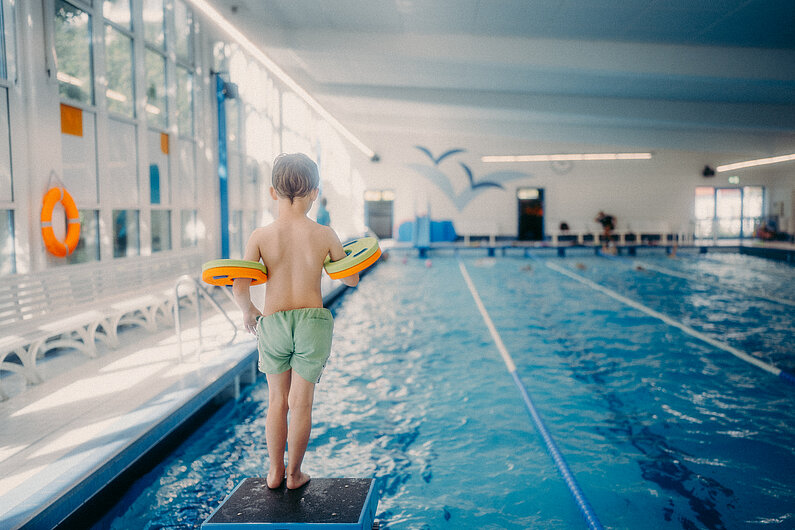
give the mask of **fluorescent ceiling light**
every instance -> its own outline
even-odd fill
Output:
[[[226,32],[275,76],[291,89],[328,122],[335,129],[361,151],[371,159],[375,156],[375,152],[370,149],[315,100],[310,94],[299,85],[295,81],[231,23],[205,0],[188,0],[193,7],[200,11],[211,21],[215,23]]]
[[[618,160],[647,160],[652,158],[652,153],[588,153],[586,154],[563,154],[541,155],[489,155],[481,157],[481,162],[541,162],[564,161],[595,161]]]
[[[729,171],[751,167],[773,164],[795,160],[795,154],[791,154],[789,155],[784,155],[775,157],[765,158],[725,165],[717,166],[715,171],[720,172]]]

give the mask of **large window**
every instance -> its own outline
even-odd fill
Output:
[[[3,5],[3,2],[0,2],[0,78],[4,79],[8,79],[8,72],[7,61],[6,46],[5,17]]]
[[[176,73],[177,89],[177,123],[180,136],[187,137],[193,137],[194,126],[193,99],[193,74],[186,68],[177,65]]]
[[[14,229],[14,212],[11,210],[0,210],[0,275],[7,275],[16,273]]]
[[[172,249],[171,236],[171,212],[168,210],[151,210],[151,222],[150,226],[151,232],[151,248],[152,252],[157,252]]]
[[[764,204],[764,188],[757,186],[748,186],[740,188],[697,187],[695,191],[695,238],[738,238],[751,237],[756,226],[763,216]]]
[[[146,108],[148,120],[151,125],[165,129],[168,123],[167,119],[166,76],[166,58],[156,51],[147,48],[145,55],[146,81]]]
[[[139,212],[136,210],[113,210],[114,254],[114,258],[139,255],[140,251],[139,220]]]
[[[143,0],[143,16],[144,34],[146,41],[154,47],[162,50],[165,46],[165,6],[163,0]]]
[[[197,246],[201,228],[198,219],[197,210],[193,209],[194,210],[181,210],[181,248],[187,248]]]
[[[94,104],[93,83],[93,77],[91,17],[88,13],[63,0],[56,0],[55,7],[55,49],[58,68],[57,77],[59,84],[59,90],[61,97],[90,105]]]
[[[120,30],[109,24],[105,27],[105,51],[106,59],[105,63],[107,83],[106,95],[108,110],[131,117],[134,115],[133,51],[133,39]]]
[[[130,0],[104,0],[103,7],[103,15],[105,19],[116,24],[118,26],[127,30],[131,30],[132,28],[131,5]]]
[[[193,64],[193,43],[194,39],[193,16],[183,0],[176,0],[174,5],[175,15],[175,44],[176,54],[179,61],[188,64]]]
[[[79,242],[73,253],[67,257],[67,263],[81,263],[93,261],[99,261],[100,255],[99,210],[85,209],[80,209],[80,220],[81,226]]]
[[[17,273],[15,230],[14,224],[16,211],[15,212],[14,180],[12,171],[11,146],[10,108],[11,104],[8,79],[9,75],[9,62],[14,60],[13,44],[14,40],[13,31],[13,24],[7,25],[4,8],[8,3],[0,1],[0,276],[13,274]],[[24,136],[24,131],[17,128],[15,134]]]

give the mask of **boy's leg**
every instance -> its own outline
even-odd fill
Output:
[[[268,487],[275,488],[280,486],[283,481],[285,472],[284,455],[288,431],[287,419],[288,405],[288,397],[290,393],[292,369],[278,374],[267,374],[269,394],[269,400],[266,421],[266,438],[270,463],[270,467],[267,479]]]
[[[311,430],[311,416],[315,384],[309,382],[292,370],[292,380],[289,393],[290,422],[288,436],[288,461],[286,477],[288,489],[296,489],[310,480],[309,475],[301,471],[301,466],[307,447]]]

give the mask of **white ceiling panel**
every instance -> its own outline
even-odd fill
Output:
[[[387,159],[390,146],[379,139],[379,130],[401,135],[410,143],[413,135],[439,135],[465,130],[472,142],[490,146],[493,135],[535,142],[546,141],[585,150],[601,144],[627,145],[650,150],[684,148],[695,151],[731,150],[740,153],[795,152],[795,3],[791,0],[431,0],[373,0],[321,2],[302,0],[213,0],[218,8],[356,135]],[[476,153],[478,145],[464,146]]]

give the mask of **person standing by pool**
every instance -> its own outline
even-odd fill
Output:
[[[267,480],[269,488],[277,488],[286,480],[287,489],[296,489],[307,483],[311,477],[301,470],[311,431],[311,416],[315,386],[319,381],[331,349],[333,319],[329,310],[323,307],[320,282],[325,258],[330,255],[332,262],[347,256],[339,239],[331,228],[318,224],[306,216],[318,194],[319,179],[317,165],[305,154],[281,154],[274,162],[270,192],[278,207],[277,219],[269,225],[255,229],[247,242],[244,259],[263,262],[267,269],[266,297],[262,313],[252,302],[250,296],[250,279],[235,279],[233,286],[235,301],[242,310],[245,329],[258,336],[259,370],[267,374],[269,400],[266,421],[266,435],[270,464]],[[356,286],[360,277],[356,274],[342,279],[349,286]],[[284,461],[285,446],[288,452],[287,467]],[[287,419],[289,410],[290,416],[289,429]]]
[[[602,247],[603,251],[607,251],[607,250],[610,245],[612,234],[612,232],[615,228],[615,219],[613,215],[606,214],[601,210],[596,217],[595,221],[600,223],[603,228],[603,235],[605,239]]]
[[[330,215],[326,207],[327,201],[325,197],[322,197],[318,206],[318,208],[316,220],[318,224],[326,226],[330,226]]]

